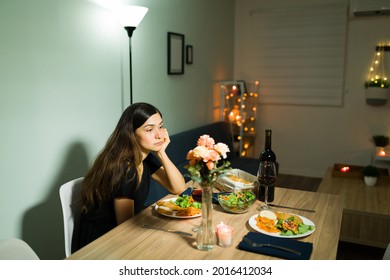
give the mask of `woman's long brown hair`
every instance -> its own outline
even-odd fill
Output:
[[[96,207],[100,207],[105,202],[113,199],[113,195],[123,180],[138,180],[139,177],[137,167],[142,162],[142,156],[140,148],[135,136],[135,130],[144,124],[148,118],[157,113],[162,116],[160,111],[152,105],[145,103],[134,103],[125,110],[119,120],[115,129],[109,138],[103,150],[99,153],[92,166],[84,178],[83,183],[83,187],[81,195],[82,201],[82,211],[85,213]],[[133,177],[129,179],[128,172],[132,170]]]

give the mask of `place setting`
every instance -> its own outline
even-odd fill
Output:
[[[259,167],[258,176],[258,181],[260,185],[264,187],[264,204],[257,208],[259,212],[248,219],[248,225],[256,232],[249,232],[244,236],[242,240],[238,245],[239,249],[256,253],[263,254],[286,259],[310,259],[313,248],[313,244],[309,242],[304,242],[297,239],[311,235],[315,230],[315,224],[310,220],[305,217],[295,214],[287,212],[283,212],[272,209],[268,201],[268,193],[270,188],[274,188],[277,175],[276,165],[272,162],[261,162]],[[280,208],[295,209],[292,207],[285,207],[281,206]]]
[[[248,221],[249,226],[253,231],[248,232],[239,243],[237,247],[238,249],[260,254],[272,256],[285,259],[310,259],[313,248],[313,244],[310,242],[305,242],[298,239],[311,235],[315,231],[316,227],[312,221],[300,215],[286,212],[280,212],[272,210],[268,207],[251,216]]]

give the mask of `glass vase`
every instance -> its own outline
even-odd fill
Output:
[[[197,232],[197,249],[205,251],[209,251],[213,249],[216,243],[216,238],[214,229],[213,224],[213,207],[212,203],[213,185],[209,183],[201,184],[202,192],[201,224]]]

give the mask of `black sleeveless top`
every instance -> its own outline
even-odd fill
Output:
[[[134,200],[135,214],[141,211],[150,205],[148,202],[148,198],[150,191],[150,185],[151,175],[161,167],[161,164],[155,156],[151,153],[143,160],[143,172],[141,182],[138,188],[135,180],[122,182],[117,192],[113,195],[113,199],[109,201],[100,208],[93,209],[93,210],[81,215],[79,227],[75,227],[72,240],[72,253],[106,233],[118,225],[117,224],[114,207],[114,198],[124,197]]]

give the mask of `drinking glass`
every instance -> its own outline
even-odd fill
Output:
[[[259,210],[270,209],[268,205],[268,191],[270,187],[274,187],[275,181],[276,183],[277,174],[276,169],[276,165],[274,162],[268,161],[261,161],[259,167],[258,173],[257,175],[259,183],[265,187],[265,199],[264,203],[265,203]]]
[[[191,190],[191,194],[194,200],[200,203],[202,203],[202,189],[200,185],[196,183],[192,182]],[[199,230],[200,226],[201,225],[194,225],[192,229],[192,231],[197,232]]]
[[[200,203],[202,202],[202,188],[197,184],[192,184],[191,194],[194,200]]]

